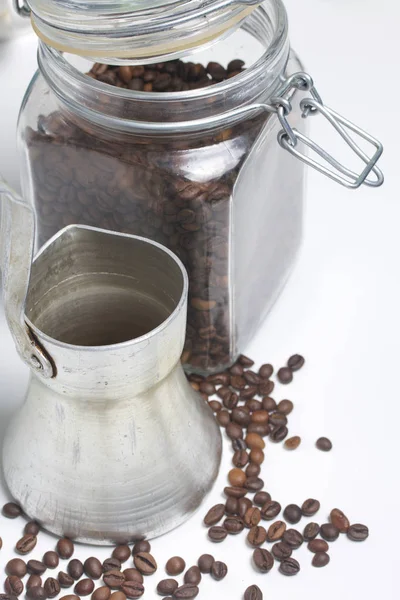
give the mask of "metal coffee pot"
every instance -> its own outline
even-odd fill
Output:
[[[115,543],[158,536],[181,524],[201,503],[217,475],[221,454],[221,435],[210,408],[188,383],[180,363],[185,334],[188,279],[183,265],[173,253],[159,244],[143,238],[79,225],[66,227],[56,235],[41,249],[32,262],[34,219],[31,208],[17,197],[0,181],[2,244],[0,255],[6,316],[20,356],[31,369],[30,383],[24,404],[15,415],[6,432],[2,456],[5,479],[12,495],[30,518],[36,519],[46,530],[88,543]]]

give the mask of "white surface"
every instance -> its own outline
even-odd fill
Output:
[[[258,360],[281,365],[292,352],[303,352],[308,363],[289,388],[277,387],[275,398],[291,397],[296,407],[290,418],[290,433],[302,435],[303,445],[294,453],[285,452],[281,446],[268,444],[263,474],[268,491],[283,504],[317,496],[323,504],[318,519],[324,520],[332,507],[342,508],[353,521],[370,525],[370,540],[359,545],[342,538],[331,546],[331,564],[321,571],[310,567],[311,555],[304,547],[295,553],[303,568],[297,578],[284,578],[276,569],[268,575],[255,574],[250,565],[251,550],[246,547],[243,534],[220,545],[209,544],[201,520],[205,509],[220,500],[231,455],[227,449],[220,478],[204,508],[184,526],[153,544],[154,553],[161,568],[170,555],[182,554],[190,566],[202,552],[210,552],[228,563],[230,574],[223,582],[215,582],[205,575],[200,597],[240,599],[245,588],[255,582],[263,589],[265,600],[276,597],[317,600],[398,598],[397,543],[399,538],[398,497],[398,431],[400,414],[397,378],[400,353],[399,308],[400,304],[398,168],[398,111],[396,91],[398,85],[398,2],[388,0],[287,0],[293,45],[298,51],[327,103],[382,139],[386,149],[381,164],[387,178],[383,188],[348,191],[310,171],[304,244],[298,264],[280,300],[262,330],[247,351]],[[22,38],[9,47],[0,47],[0,70],[2,90],[0,97],[0,170],[15,184],[17,170],[14,148],[14,132],[18,107],[34,66],[35,42]],[[13,405],[23,396],[28,374],[16,356],[2,316],[0,320],[0,408]],[[0,518],[0,534],[5,542],[0,554],[0,568],[5,564],[22,529],[22,522]],[[329,435],[335,446],[329,455],[317,451],[312,444],[319,435]],[[164,575],[163,569],[148,581],[145,598],[155,598],[155,585]],[[33,559],[55,543],[42,533]],[[77,557],[87,557],[94,551],[80,546]],[[94,552],[106,558],[109,551],[103,548]],[[314,134],[321,125],[314,119]],[[0,503],[6,495],[0,491]]]

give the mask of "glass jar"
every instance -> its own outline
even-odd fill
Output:
[[[0,42],[11,39],[21,33],[28,31],[29,23],[17,16],[13,6],[13,0],[0,0]]]
[[[22,187],[25,197],[30,199],[36,211],[38,244],[42,244],[62,227],[77,223],[145,236],[164,244],[179,256],[187,269],[190,281],[187,337],[182,359],[188,370],[204,373],[221,370],[232,364],[254,334],[280,292],[291,270],[301,243],[304,187],[304,164],[279,146],[276,135],[283,127],[305,140],[307,121],[299,106],[302,92],[284,84],[292,74],[301,70],[301,65],[289,46],[286,12],[280,0],[269,0],[253,11],[229,38],[204,51],[200,61],[218,60],[225,65],[245,51],[247,62],[245,70],[228,79],[205,88],[163,93],[138,91],[112,86],[84,75],[92,66],[79,57],[68,57],[40,41],[38,54],[39,68],[24,99],[19,122],[19,134],[23,165]],[[271,104],[279,91],[279,111]]]

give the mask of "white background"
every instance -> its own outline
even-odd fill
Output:
[[[303,352],[308,362],[289,388],[277,387],[276,400],[289,396],[296,404],[290,419],[290,433],[302,435],[302,446],[294,453],[285,452],[281,445],[268,445],[262,475],[272,496],[283,503],[300,503],[307,497],[320,498],[322,506],[318,519],[325,520],[331,507],[343,508],[353,522],[367,523],[370,528],[370,539],[360,545],[343,538],[331,545],[331,564],[321,571],[311,567],[311,555],[304,547],[295,553],[303,568],[297,578],[285,578],[276,570],[265,576],[255,573],[250,564],[251,553],[242,535],[216,546],[208,542],[201,522],[205,509],[220,500],[231,455],[227,448],[220,477],[206,506],[184,526],[153,543],[153,551],[160,565],[159,575],[149,580],[145,597],[154,599],[156,582],[164,576],[162,567],[169,556],[182,553],[190,566],[202,552],[211,552],[228,563],[230,576],[218,584],[205,575],[200,597],[240,599],[247,585],[255,582],[263,589],[265,600],[275,597],[305,599],[398,598],[399,482],[399,391],[400,340],[399,321],[400,293],[400,235],[398,117],[399,16],[397,0],[287,0],[292,42],[305,63],[327,104],[367,129],[384,143],[385,151],[381,164],[387,178],[383,188],[348,191],[314,172],[309,173],[304,243],[298,264],[276,307],[247,352],[261,362],[270,361],[280,366],[292,352]],[[15,147],[16,117],[23,93],[35,68],[35,42],[30,36],[0,47],[0,172],[17,186],[18,171]],[[0,400],[3,411],[21,401],[28,379],[27,369],[19,362],[0,312]],[[9,521],[0,516],[0,533],[4,543],[0,555],[1,569],[12,554],[12,546],[21,533],[23,521]],[[316,437],[327,434],[335,446],[329,455],[313,448]],[[55,543],[51,537],[41,533],[34,559]],[[94,551],[80,546],[76,556],[84,558]],[[104,548],[95,552],[105,558],[110,552]],[[312,132],[317,133],[320,124],[314,119]],[[7,493],[0,489],[0,503]]]

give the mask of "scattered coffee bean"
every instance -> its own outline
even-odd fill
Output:
[[[363,541],[367,539],[369,535],[369,531],[368,527],[362,524],[353,524],[348,528],[347,532],[347,536],[350,540],[355,541]]]
[[[17,596],[10,594],[4,593],[0,593],[0,600],[17,600]]]
[[[224,490],[225,495],[236,498],[237,499],[242,498],[247,494],[247,490],[245,488],[239,487],[225,487]]]
[[[265,443],[263,439],[259,434],[255,433],[248,433],[245,439],[245,441],[248,447],[252,450],[256,449],[263,450],[265,447]]]
[[[40,531],[40,527],[38,523],[34,521],[29,521],[25,526],[24,530],[24,534],[29,535],[37,536]]]
[[[327,565],[330,561],[330,556],[325,552],[319,552],[314,555],[314,556],[312,560],[312,565],[315,567],[323,567]]]
[[[261,401],[255,399],[251,399],[246,402],[245,408],[249,410],[250,412],[254,412],[262,409],[262,405]]]
[[[283,560],[282,560],[280,564],[279,569],[280,573],[281,573],[286,576],[293,576],[297,574],[300,570],[300,566],[297,560],[291,557],[288,558]]]
[[[246,527],[251,528],[259,524],[259,523],[261,519],[261,513],[259,508],[255,507],[252,507],[247,510],[245,515],[244,518],[244,523]]]
[[[292,371],[293,370],[288,367],[283,367],[278,370],[277,375],[278,380],[283,384],[289,384],[293,379],[293,375]]]
[[[269,572],[272,568],[274,564],[274,559],[271,553],[267,549],[256,548],[253,553],[253,560],[254,564],[261,572],[265,573]]]
[[[47,551],[43,556],[42,562],[46,565],[47,568],[54,569],[58,567],[59,563],[59,558],[58,554],[54,551]]]
[[[183,558],[182,558],[178,556],[174,556],[167,561],[166,566],[166,570],[167,574],[171,576],[175,576],[180,574],[185,570],[186,564]],[[226,537],[227,533],[223,530],[225,534],[225,538]],[[218,528],[221,529],[223,528]]]
[[[301,511],[304,516],[313,516],[320,508],[320,503],[318,500],[310,498],[304,501],[301,507]]]
[[[206,526],[209,527],[216,524],[217,523],[221,520],[225,513],[225,505],[223,504],[218,504],[209,509],[209,510],[205,516],[203,521]]]
[[[144,575],[150,575],[154,573],[157,569],[157,564],[154,558],[150,553],[145,552],[141,552],[134,555],[134,563],[136,568]]]
[[[52,577],[48,577],[44,583],[44,587],[46,594],[48,598],[55,598],[60,593],[61,587],[57,579],[56,579]]]
[[[199,557],[198,562],[198,566],[200,570],[201,573],[206,574],[210,573],[211,571],[212,565],[214,562],[214,558],[212,555],[208,554],[204,554]]]
[[[178,587],[179,586],[178,582],[174,579],[164,579],[159,582],[157,586],[157,593],[163,596],[168,595],[172,595]]]
[[[267,538],[269,542],[274,542],[282,539],[283,535],[286,530],[286,524],[282,521],[277,521],[273,523],[272,523],[269,528],[267,534]]]
[[[336,526],[331,523],[326,523],[322,525],[321,524],[320,533],[321,537],[330,542],[335,541],[339,536],[339,530]]]
[[[263,364],[260,368],[258,372],[261,378],[265,379],[269,379],[272,375],[274,370],[271,364]]]
[[[109,558],[108,558],[103,562],[102,567],[103,572],[106,572],[112,570],[120,570],[121,568],[121,563],[117,558],[113,557]]]
[[[222,410],[218,412],[216,417],[218,422],[221,427],[227,427],[227,426],[231,421],[230,413],[226,410]]]
[[[66,588],[70,587],[75,583],[73,579],[70,575],[62,571],[58,573],[58,580],[62,588]]]
[[[264,462],[265,457],[264,453],[261,449],[257,448],[253,448],[250,452],[249,458],[252,463],[260,465]]]
[[[133,599],[140,598],[143,594],[145,590],[143,583],[136,581],[125,581],[121,587],[121,591],[125,596],[126,598]]]
[[[286,400],[282,400],[278,403],[277,408],[278,412],[286,416],[290,414],[293,410],[294,406],[292,401],[285,399]]]
[[[14,596],[18,596],[22,594],[24,590],[24,585],[22,581],[19,577],[15,576],[8,576],[5,581],[4,586],[4,588],[6,593]]]
[[[6,573],[10,576],[16,576],[22,578],[26,575],[27,571],[27,565],[23,560],[18,558],[14,558],[9,561],[6,565]]]
[[[28,535],[24,535],[16,544],[15,548],[16,552],[20,554],[25,555],[31,552],[35,547],[37,543],[37,538],[36,536]]]
[[[228,533],[225,528],[218,526],[212,526],[208,531],[208,536],[210,540],[217,543],[221,542],[225,540],[228,534]]]
[[[248,498],[240,498],[238,501],[238,515],[243,519],[248,509],[251,508],[252,504],[251,500]]]
[[[239,517],[234,516],[230,517],[227,517],[223,523],[223,527],[229,534],[234,535],[235,535],[243,531],[244,527],[244,523],[242,519]]]
[[[234,452],[238,451],[239,450],[246,450],[247,448],[247,446],[245,442],[242,438],[238,438],[234,440],[232,440],[232,448]]]
[[[298,505],[294,504],[289,504],[284,510],[283,515],[286,521],[287,521],[292,524],[295,524],[299,522],[302,516],[302,511],[300,507]]]
[[[111,590],[106,586],[101,586],[94,591],[91,597],[91,600],[109,600],[111,594]]]
[[[328,544],[325,540],[321,539],[314,539],[309,542],[307,546],[310,551],[314,553],[321,552],[328,552],[329,548]]]
[[[304,529],[303,536],[306,541],[310,541],[316,538],[318,535],[320,531],[320,527],[317,523],[313,522],[309,522]]]
[[[262,592],[258,586],[254,584],[247,588],[244,594],[244,600],[263,600],[263,596]]]
[[[276,542],[272,547],[271,551],[273,555],[276,560],[281,561],[286,559],[290,557],[292,553],[292,548],[289,546],[284,542]]]
[[[214,562],[211,568],[211,575],[214,579],[218,581],[221,580],[227,575],[228,569],[227,565],[223,562],[219,561],[214,561]]]
[[[266,396],[268,397],[263,398],[262,403],[262,407],[269,412],[273,412],[273,411],[277,410],[277,405],[274,399],[270,397]]]
[[[339,529],[340,533],[346,533],[350,527],[350,523],[348,519],[344,513],[341,510],[337,509],[333,509],[330,514],[330,519],[332,524],[336,526]]]
[[[286,438],[288,434],[288,430],[286,426],[275,426],[270,433],[270,437],[269,435],[271,441],[277,443],[282,441]]]
[[[244,450],[237,450],[234,454],[232,461],[235,467],[239,468],[240,469],[244,468],[248,463],[249,461],[249,457],[248,453]]]
[[[199,568],[196,564],[195,566],[190,567],[186,572],[184,576],[184,583],[192,584],[197,586],[200,582],[202,577],[201,578],[201,573]]]
[[[204,382],[200,383],[200,391],[208,396],[215,394],[216,390],[214,385],[211,383],[206,381],[202,381]]]
[[[261,396],[268,396],[273,392],[275,385],[273,381],[263,379],[259,385],[258,388],[258,394]]]
[[[74,552],[74,545],[72,541],[68,538],[60,538],[57,543],[56,550],[59,556],[63,559],[70,559]]]
[[[45,572],[47,568],[45,564],[43,562],[36,560],[29,560],[27,563],[27,567],[28,573],[32,574],[41,575]]]
[[[302,368],[305,362],[305,361],[304,357],[298,354],[295,354],[290,357],[287,363],[288,367],[293,371],[297,371]]]
[[[80,598],[76,595],[70,594],[61,597],[60,600],[80,600]]]
[[[253,499],[254,504],[261,507],[265,505],[266,503],[271,501],[271,497],[269,493],[264,491],[260,491],[255,494],[255,495]]]
[[[230,422],[226,427],[226,432],[229,438],[232,439],[243,438],[243,432],[242,427],[241,427],[236,423]]]
[[[265,520],[271,520],[275,518],[281,511],[281,506],[278,502],[274,501],[268,501],[261,509],[261,518]]]
[[[271,416],[269,420],[270,424],[274,426],[274,427],[287,425],[288,420],[286,416],[282,413],[278,412],[274,412]]]
[[[138,553],[141,552],[145,552],[150,553],[151,551],[151,547],[150,543],[146,540],[138,540],[134,545],[132,550],[132,554],[133,556]]]
[[[266,541],[267,537],[267,532],[265,528],[257,525],[252,527],[247,535],[247,539],[249,544],[254,547],[258,547],[262,545]]]
[[[173,596],[176,600],[185,600],[193,598],[197,596],[199,592],[199,588],[197,586],[189,584],[184,584],[179,587],[176,590]]]
[[[332,448],[332,443],[328,438],[324,437],[321,437],[317,440],[316,445],[316,446],[319,450],[324,451],[326,452],[331,450]]]
[[[4,505],[2,511],[3,516],[4,516],[10,519],[14,519],[22,515],[22,510],[20,506],[13,502],[9,502]]]
[[[40,576],[36,575],[30,575],[30,576],[26,584],[26,588],[29,589],[30,587],[41,586],[42,586],[42,579]]]
[[[247,477],[246,480],[245,485],[246,489],[250,491],[251,492],[256,492],[261,490],[264,486],[264,482],[261,478],[257,477]]]
[[[109,570],[104,573],[103,578],[104,584],[111,588],[115,589],[119,589],[125,581],[125,577],[121,571],[117,570]]]
[[[35,586],[30,588],[29,588],[26,593],[27,598],[29,598],[29,600],[46,600],[47,596],[46,592],[44,588],[40,586]]]
[[[228,473],[228,479],[230,484],[234,487],[243,487],[246,482],[247,477],[245,473],[241,469],[235,468]]]
[[[128,568],[123,571],[123,572],[125,579],[125,581],[136,581],[142,584],[144,580],[143,576],[137,569],[133,568]]]
[[[122,591],[114,591],[116,592],[112,592],[110,596],[110,600],[126,600],[127,597],[126,596]]]
[[[118,559],[121,563],[125,562],[129,559],[131,555],[131,551],[128,545],[120,545],[116,547],[115,547],[112,554],[113,557]]]
[[[258,477],[261,471],[261,466],[255,463],[251,463],[246,467],[245,471],[246,475],[248,478],[253,477]]]
[[[78,559],[73,559],[68,563],[67,570],[68,574],[75,580],[79,580],[82,576],[84,571],[84,568],[82,562]]]
[[[90,557],[86,559],[83,565],[84,571],[87,577],[97,580],[101,577],[103,572],[103,568],[101,563],[98,558],[94,557]]]
[[[288,450],[294,450],[298,448],[301,442],[301,438],[298,436],[293,436],[293,437],[286,439],[284,443],[284,447]]]
[[[302,535],[298,530],[292,529],[287,529],[284,533],[282,538],[283,542],[290,546],[292,549],[296,549],[300,547],[302,544],[304,540]]]

